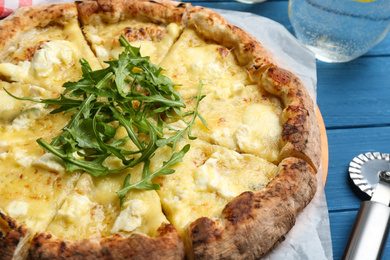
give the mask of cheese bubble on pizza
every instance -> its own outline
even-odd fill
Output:
[[[320,164],[320,136],[313,103],[305,87],[296,75],[278,66],[266,48],[248,33],[228,23],[223,17],[208,9],[190,4],[164,0],[85,0],[72,3],[57,3],[21,8],[0,22],[0,259],[259,259],[278,246],[295,223],[297,214],[309,204],[316,191],[316,174]]]

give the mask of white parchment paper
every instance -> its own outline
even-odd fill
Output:
[[[279,66],[288,70],[298,75],[316,104],[316,62],[314,54],[298,42],[281,24],[266,18],[250,13],[212,9],[216,12],[219,13],[227,19],[230,23],[235,25],[255,36],[273,55]],[[323,185],[322,170],[321,166],[317,175],[318,182],[317,191],[311,203],[298,215],[296,223],[292,230],[286,236],[286,240],[283,242],[264,258],[268,260],[291,259],[310,259],[320,260],[333,258],[328,211]]]
[[[279,66],[288,70],[298,75],[308,90],[315,103],[316,103],[316,62],[313,53],[308,50],[304,47],[280,24],[266,18],[250,13],[212,9],[216,12],[221,14],[231,23],[241,28],[257,38],[273,55]],[[318,183],[317,192],[311,203],[298,215],[296,223],[292,230],[286,236],[286,240],[283,242],[269,254],[263,258],[268,260],[291,259],[313,259],[318,260],[329,259],[333,259],[332,247],[329,222],[328,210],[323,186],[322,169],[320,168],[317,175]],[[34,4],[38,4],[56,2],[73,2],[73,0],[36,0]]]

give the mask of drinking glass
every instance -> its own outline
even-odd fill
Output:
[[[366,53],[384,38],[390,27],[390,0],[289,0],[289,18],[297,38],[301,42],[315,53],[317,59],[327,62],[346,62],[354,59]]]

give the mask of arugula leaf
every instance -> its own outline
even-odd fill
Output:
[[[153,183],[149,183],[153,178],[159,175],[167,175],[171,174],[175,171],[167,168],[178,162],[181,162],[184,155],[188,152],[190,148],[190,144],[187,144],[178,152],[173,153],[171,157],[168,161],[164,162],[162,167],[158,170],[152,173],[149,172],[149,167],[150,161],[146,160],[144,163],[142,180],[136,183],[130,184],[131,175],[128,174],[123,184],[123,188],[119,191],[117,193],[121,201],[121,205],[123,207],[124,199],[128,191],[132,189],[155,190],[159,190],[160,188],[158,184]]]
[[[156,65],[151,63],[149,57],[141,57],[140,48],[131,46],[122,35],[119,40],[124,49],[117,59],[106,61],[108,67],[104,69],[93,71],[85,59],[80,60],[82,76],[78,82],[66,82],[63,86],[65,90],[58,98],[37,100],[27,97],[19,98],[5,90],[8,94],[16,99],[46,104],[46,108],[53,107],[52,114],[59,113],[73,113],[69,122],[60,134],[52,139],[50,144],[41,138],[36,141],[42,148],[60,158],[69,172],[80,170],[85,171],[97,177],[102,176],[127,169],[143,163],[142,179],[135,183],[131,183],[131,174],[127,175],[121,190],[117,192],[122,206],[127,192],[132,189],[156,190],[160,188],[158,184],[150,183],[155,176],[172,174],[174,170],[168,168],[176,163],[181,162],[191,146],[186,144],[179,152],[174,152],[168,161],[164,162],[161,168],[152,173],[149,168],[151,159],[158,149],[168,145],[174,151],[177,143],[186,133],[190,139],[195,139],[191,134],[192,127],[197,116],[207,128],[205,120],[198,112],[199,102],[205,97],[201,95],[202,81],[200,84],[195,109],[182,115],[181,110],[185,105],[180,93],[174,89],[175,85],[170,79],[162,74],[163,69]],[[186,128],[179,131],[174,130],[164,123],[162,117],[172,117],[172,112],[186,124]],[[106,159],[114,155],[121,160],[122,166],[112,169],[105,166]],[[127,137],[120,139],[115,138],[118,127],[123,127],[127,133]],[[132,142],[136,148],[132,150],[123,149],[126,142]],[[164,128],[176,133],[168,138],[164,138]],[[193,116],[189,122],[183,119],[188,116]]]

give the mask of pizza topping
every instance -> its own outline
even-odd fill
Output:
[[[38,76],[44,78],[48,77],[53,70],[54,66],[63,64],[68,65],[74,62],[73,56],[73,52],[69,42],[62,40],[52,40],[54,41],[46,42],[42,43],[41,47],[36,51],[32,57],[31,62],[27,60],[23,61],[20,61],[16,64],[8,63],[4,63],[0,64],[0,71],[4,76],[8,78],[12,81],[28,82],[30,76],[31,78],[30,70]]]
[[[45,107],[41,104],[36,104],[25,110],[22,110],[20,114],[13,120],[9,130],[11,131],[15,130],[20,131],[21,129],[25,129],[29,127],[29,126],[32,122],[43,114],[46,114],[44,108]]]
[[[111,230],[111,233],[116,234],[120,232],[121,231],[130,232],[141,226],[142,220],[142,216],[145,212],[146,210],[143,204],[143,201],[139,199],[133,199],[124,204],[122,209]]]
[[[221,173],[218,164],[220,159],[216,158],[213,158],[213,155],[218,158],[218,155],[213,154],[211,158],[207,160],[205,164],[196,169],[194,176],[195,182],[199,190],[204,191],[210,190],[209,191],[218,193],[218,195],[224,198],[229,199],[233,198],[239,194],[235,186],[230,183],[229,179],[224,176],[230,173],[225,171],[226,172]]]
[[[62,64],[67,65],[73,63],[73,55],[72,57],[73,52],[71,47],[69,47],[69,42],[61,40],[53,40],[55,41],[45,42],[41,45],[40,49],[36,51],[32,59],[31,63],[32,67],[39,77],[47,77],[53,70],[53,66]]]
[[[76,193],[76,194],[67,197],[63,205],[60,209],[57,214],[57,218],[61,218],[68,223],[74,223],[80,221],[80,217],[81,218],[86,215],[89,215],[91,210],[94,205],[94,203],[89,200],[89,198],[85,195],[81,195]]]
[[[158,185],[149,182],[156,176],[170,174],[175,171],[168,168],[177,162],[181,161],[184,155],[189,149],[189,145],[184,146],[180,151],[173,153],[170,159],[164,163],[161,168],[153,172],[149,170],[150,159],[158,148],[168,145],[174,148],[181,137],[187,134],[190,139],[195,139],[191,135],[191,128],[198,116],[204,125],[204,120],[197,111],[200,100],[205,96],[200,96],[201,84],[200,86],[195,109],[182,114],[180,108],[185,106],[180,94],[174,88],[175,84],[168,78],[160,73],[163,69],[149,62],[149,57],[141,57],[139,48],[133,47],[121,36],[120,41],[125,50],[119,56],[118,60],[108,61],[109,67],[101,70],[93,71],[86,60],[80,60],[84,76],[77,82],[68,82],[64,84],[65,92],[57,99],[43,99],[39,101],[31,98],[14,98],[58,106],[50,113],[74,113],[70,121],[61,134],[54,138],[50,144],[41,138],[37,140],[39,145],[62,160],[67,171],[84,170],[95,176],[102,176],[144,163],[142,178],[138,183],[130,183],[131,174],[127,176],[122,189],[117,193],[122,204],[128,191],[132,189],[159,189]],[[174,130],[162,122],[162,116],[176,117],[186,123],[186,128],[167,138],[163,136],[164,128]],[[112,169],[104,165],[104,161],[111,156],[116,156],[121,160],[122,166]],[[124,127],[128,135],[121,139],[114,139],[118,126]],[[127,150],[122,148],[130,140],[135,146],[137,150]],[[192,116],[191,121],[184,121],[186,116]],[[74,156],[75,152],[84,159],[78,159]],[[140,87],[144,91],[135,91]]]
[[[9,151],[10,145],[9,146],[8,142],[4,141],[0,141],[0,154],[5,153],[7,153]]]
[[[23,83],[29,77],[29,73],[31,65],[31,62],[27,61],[21,61],[16,64],[17,65],[10,63],[1,63],[0,66],[0,70],[1,74],[8,78],[12,81],[19,81],[19,80]]]
[[[252,143],[250,137],[252,134],[252,130],[249,126],[245,124],[241,124],[237,129],[234,134],[234,136],[233,136],[238,147],[238,149],[242,151],[245,150],[245,147],[251,146],[256,149],[257,148],[258,148],[256,143]]]
[[[51,172],[61,172],[65,171],[64,165],[63,164],[61,160],[59,159],[54,155],[50,153],[45,153],[45,154],[38,158],[32,162],[32,166],[47,170]]]
[[[242,83],[238,83],[226,88],[222,88],[217,86],[214,90],[213,94],[213,98],[220,100],[225,100],[231,98],[235,98],[240,97],[243,92],[244,92],[245,87]]]
[[[28,203],[20,201],[13,201],[7,206],[8,215],[14,218],[22,217],[26,215],[28,210]]]

